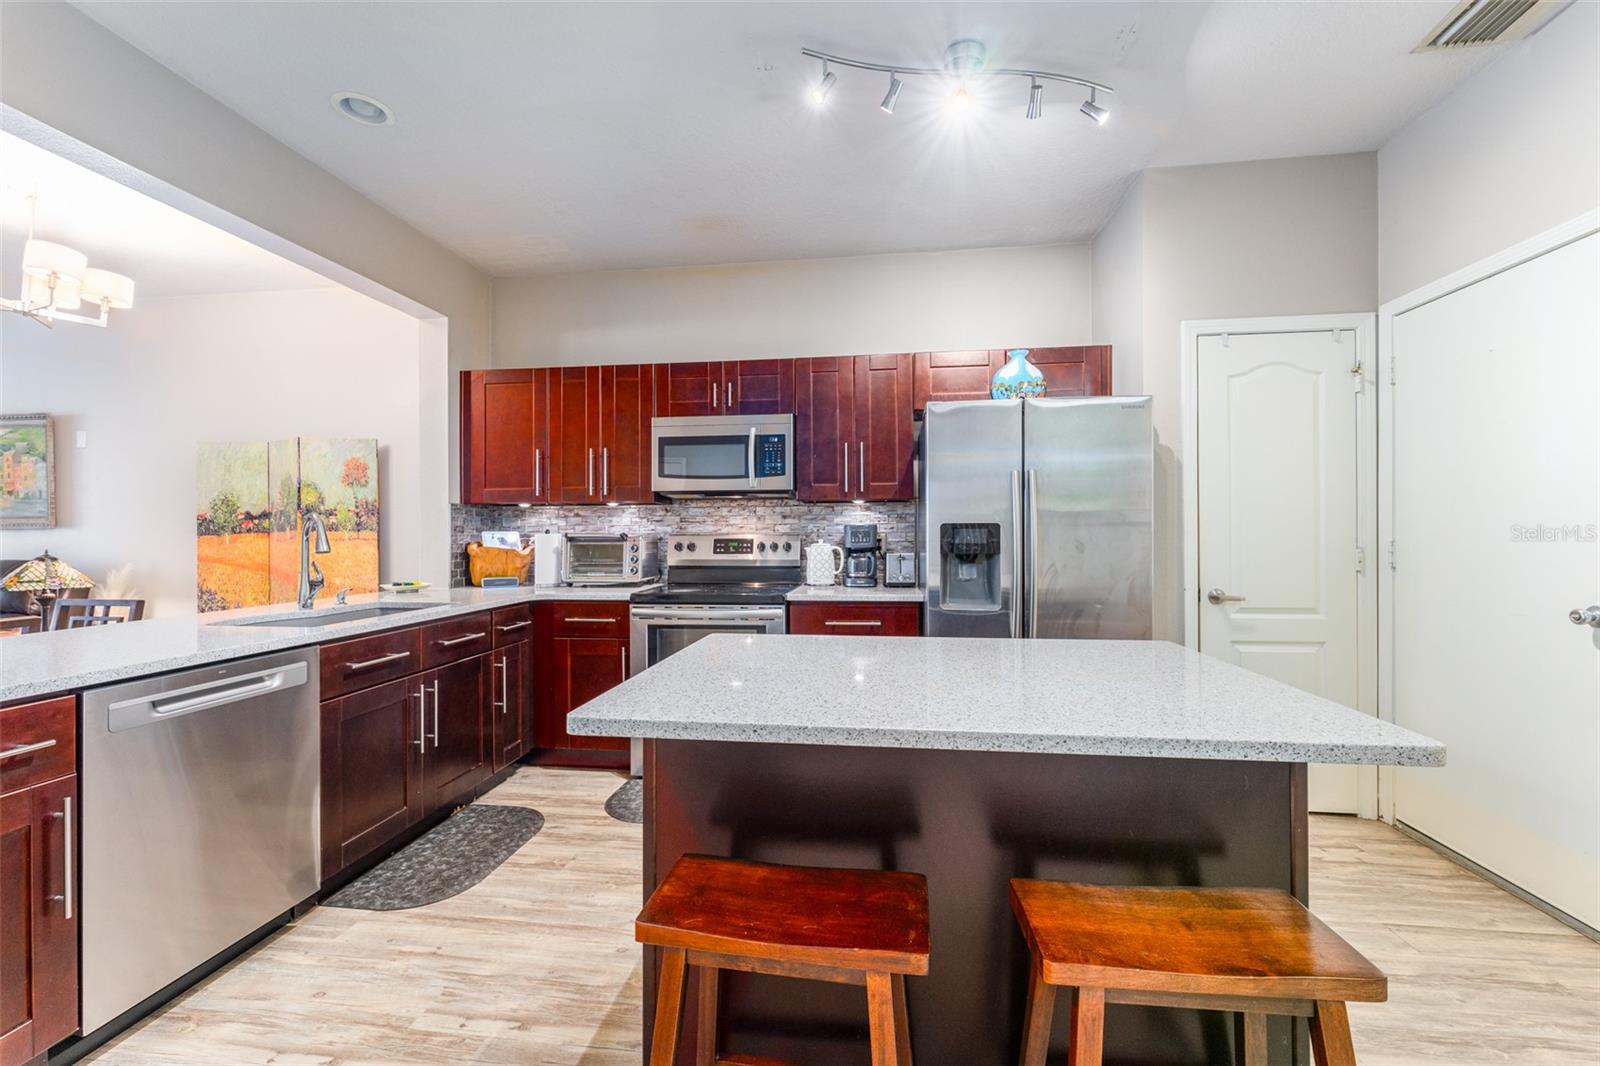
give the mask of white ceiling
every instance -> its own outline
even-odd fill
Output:
[[[135,303],[164,297],[250,291],[301,289],[334,285],[332,281],[191,216],[8,133],[0,132],[0,292],[15,298],[20,282],[20,258],[32,214],[36,236],[72,247],[87,256],[91,265],[128,275],[135,280]],[[36,195],[32,211],[27,198]]]
[[[495,275],[766,260],[1087,240],[1102,226],[1132,172],[1152,166],[1371,150],[1497,53],[1495,48],[1415,55],[1410,51],[1451,5],[1450,0],[1252,3],[500,3],[84,2],[79,8],[308,158]],[[908,65],[939,66],[946,43],[970,35],[986,42],[991,66],[1034,67],[1083,75],[1115,86],[1112,121],[1099,129],[1079,115],[1070,86],[1047,86],[1043,119],[1025,120],[1027,83],[1006,79],[983,85],[976,115],[953,124],[938,107],[944,91],[930,79],[908,80],[895,116],[878,111],[886,77],[842,69],[831,106],[818,113],[804,98],[819,65],[798,55],[801,46]],[[361,127],[331,110],[329,94],[353,89],[385,101],[398,117],[391,127]]]

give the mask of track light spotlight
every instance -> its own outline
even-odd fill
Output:
[[[893,114],[900,93],[903,85],[902,81],[891,71],[888,89],[880,105],[880,109],[886,113]]]
[[[952,112],[959,116],[964,116],[970,111],[972,102],[967,86],[963,83],[951,97],[949,106]]]
[[[1080,112],[1100,125],[1104,125],[1109,117],[1109,111],[1096,103],[1096,91],[1091,88],[1089,98],[1080,107]]]
[[[811,90],[810,97],[813,104],[820,107],[825,104],[831,92],[836,81],[836,75],[827,69],[827,62],[823,63],[823,76],[819,83]]]
[[[1042,85],[1035,79],[1031,83],[1029,102],[1026,115],[1027,119],[1039,119],[1042,114]]]

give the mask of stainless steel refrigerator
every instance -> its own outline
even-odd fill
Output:
[[[921,435],[918,546],[926,590],[923,632],[929,636],[1149,639],[1152,629],[1154,459],[1150,398],[1129,396],[928,403]]]

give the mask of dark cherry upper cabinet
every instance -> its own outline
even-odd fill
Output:
[[[1111,395],[1111,346],[1079,346],[1074,347],[1036,348],[1030,350],[1029,359],[1045,375],[1047,396],[1092,396]]]
[[[856,371],[854,357],[826,357],[795,360],[795,477],[797,497],[806,502],[850,501],[850,466],[847,462],[847,449],[854,448]]]
[[[497,772],[521,756],[527,748],[526,725],[528,721],[532,659],[529,640],[520,640],[496,648],[490,656],[489,694],[492,770]]]
[[[599,367],[564,367],[550,371],[550,395],[551,453],[549,503],[578,504],[600,502],[599,445],[600,408]]]
[[[723,407],[716,413],[755,414],[786,414],[795,411],[795,359],[770,359],[766,360],[742,360],[723,364]]]
[[[915,357],[914,386],[914,408],[920,412],[928,402],[989,399],[991,377],[1006,361],[1006,349],[984,350],[917,353]],[[1043,373],[1046,381],[1046,396],[1078,396],[1111,395],[1111,346],[1031,348],[1029,358]]]
[[[463,498],[469,503],[512,504],[546,502],[549,449],[549,371],[533,369],[463,372],[461,393],[462,459]]]
[[[490,775],[490,733],[487,727],[489,654],[481,654],[447,664],[420,676],[427,689],[426,714],[427,743],[424,749],[423,774],[424,807],[431,812],[466,798],[475,786]]]
[[[422,752],[420,744],[425,738],[423,717],[428,696],[419,676],[372,687],[321,705],[322,799],[322,875],[325,880],[395,837],[425,815],[421,783]]]
[[[600,503],[650,503],[654,498],[651,483],[651,423],[654,400],[654,368],[647,365],[612,365],[598,368],[598,406]]]
[[[909,354],[861,356],[855,358],[854,421],[855,454],[851,498],[875,501],[911,500],[915,492],[913,468],[915,429],[912,403],[913,359]]]
[[[722,364],[717,362],[660,363],[653,367],[655,381],[653,410],[656,417],[690,417],[723,413]]]

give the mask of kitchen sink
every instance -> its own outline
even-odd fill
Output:
[[[389,605],[343,610],[327,610],[255,620],[226,621],[218,624],[243,627],[279,627],[302,628],[319,627],[382,617],[440,606],[436,603],[421,603],[412,605]]]

